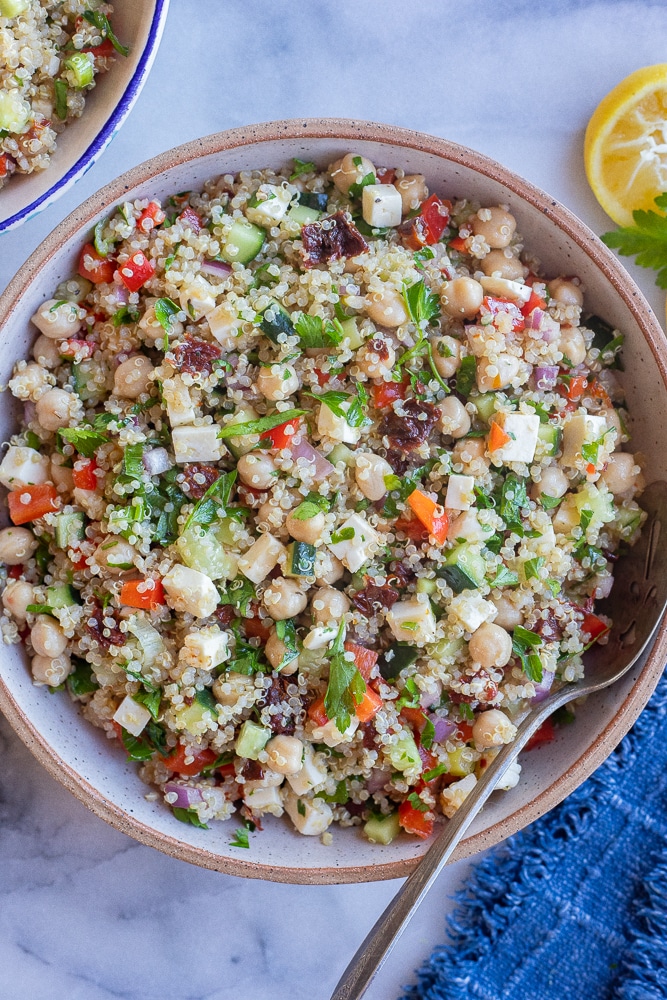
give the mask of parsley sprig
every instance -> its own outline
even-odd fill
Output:
[[[320,316],[314,316],[303,313],[295,320],[294,329],[299,338],[301,349],[314,349],[335,347],[340,344],[344,336],[344,332],[339,319],[323,321]]]
[[[652,210],[634,210],[633,214],[634,226],[621,227],[617,230],[602,234],[601,239],[609,247],[617,250],[622,256],[634,256],[638,265],[647,268],[657,270],[656,285],[667,290],[667,217]],[[667,210],[667,193],[663,193],[654,199],[658,208]]]
[[[324,708],[328,718],[334,720],[339,732],[344,733],[350,723],[350,719],[355,710],[355,705],[362,702],[366,689],[366,684],[353,660],[348,660],[344,646],[345,622],[341,621],[336,638],[331,647],[331,655],[329,667],[329,679],[324,701]]]
[[[542,644],[542,638],[536,633],[517,625],[512,634],[512,646],[514,654],[519,658],[523,669],[529,679],[539,684],[543,677],[543,669],[540,656],[536,651]]]

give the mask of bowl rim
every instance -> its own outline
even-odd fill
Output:
[[[0,234],[16,228],[52,204],[87,171],[101,156],[129,115],[147,79],[158,49],[166,21],[170,0],[154,0],[154,9],[145,46],[137,63],[135,70],[117,104],[98,132],[82,154],[66,173],[53,183],[47,191],[10,216],[0,222]]]
[[[641,291],[614,255],[582,221],[547,193],[487,156],[445,139],[392,125],[353,119],[330,118],[320,119],[299,118],[260,123],[226,130],[180,145],[134,167],[92,195],[66,219],[61,222],[25,262],[0,297],[0,328],[8,321],[21,296],[21,290],[38,278],[40,271],[65,242],[85,229],[94,216],[121,200],[131,188],[140,187],[174,166],[241,147],[286,139],[367,140],[415,150],[449,160],[492,179],[542,213],[583,250],[614,287],[639,326],[653,356],[663,384],[667,391],[667,338]],[[175,858],[229,874],[282,882],[310,884],[336,884],[406,877],[416,866],[421,856],[364,866],[302,868],[267,864],[217,854],[151,828],[115,805],[55,753],[12,697],[0,675],[0,708],[16,732],[50,774],[101,818],[120,831]],[[661,674],[667,653],[667,617],[659,624],[649,655],[618,712],[590,746],[537,797],[485,830],[469,836],[459,846],[452,860],[466,857],[499,843],[558,804],[594,771],[626,734],[650,698]]]

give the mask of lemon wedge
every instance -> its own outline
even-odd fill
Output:
[[[654,197],[667,190],[667,62],[639,69],[625,78],[603,98],[590,119],[586,130],[584,150],[585,169],[589,183],[600,205],[617,224],[622,226],[633,225],[632,210],[654,208]]]

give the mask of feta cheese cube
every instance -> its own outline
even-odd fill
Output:
[[[471,633],[477,630],[483,622],[493,620],[497,614],[497,609],[493,603],[486,600],[476,591],[467,590],[462,593],[453,597],[448,606],[448,612],[451,619],[462,626],[466,631]]]
[[[497,413],[493,418],[506,434],[510,436],[510,441],[493,451],[491,457],[495,465],[514,462],[522,462],[527,463],[533,460],[537,444],[540,421],[538,414],[504,413]]]
[[[496,276],[485,276],[479,279],[483,288],[488,294],[517,302],[520,306],[529,301],[532,291],[531,287],[526,285],[521,282]]]
[[[151,718],[151,714],[145,706],[138,703],[131,696],[127,695],[119,705],[112,719],[136,738],[140,735]]]
[[[255,194],[246,205],[245,215],[249,221],[258,225],[270,228],[282,220],[286,214],[294,195],[294,189],[270,184],[261,184]]]
[[[305,649],[312,650],[322,649],[326,647],[336,638],[338,630],[336,626],[317,626],[312,628],[303,640],[303,645]]]
[[[209,626],[186,636],[179,652],[179,660],[201,670],[211,670],[220,665],[229,658],[229,636],[217,626]]]
[[[176,464],[183,464],[193,462],[218,462],[222,456],[222,443],[218,436],[219,429],[217,424],[197,426],[187,425],[175,427],[172,433],[172,441]]]
[[[356,716],[352,716],[349,724],[343,733],[338,729],[334,720],[331,720],[323,726],[315,726],[311,734],[313,742],[318,743],[323,743],[332,748],[344,743],[349,743],[352,739],[359,725],[359,720]]]
[[[21,486],[43,484],[50,480],[50,462],[48,457],[42,455],[34,449],[27,447],[10,446],[0,464],[0,482],[11,491]]]
[[[243,800],[245,804],[254,812],[259,814],[268,813],[278,817],[282,815],[284,810],[280,788],[275,786],[253,788],[244,793]]]
[[[451,819],[473,789],[477,783],[477,779],[474,774],[470,774],[465,777],[447,786],[441,793],[440,798],[442,811],[446,817]]]
[[[386,621],[395,637],[398,641],[406,641],[414,645],[421,645],[435,640],[436,621],[429,602],[412,599],[412,600],[396,602],[386,614]]]
[[[314,799],[310,800],[301,798],[289,789],[284,792],[284,808],[296,828],[302,835],[315,836],[322,834],[330,825],[333,820],[333,811],[330,805],[321,799]]]
[[[238,569],[252,582],[257,584],[264,580],[277,564],[288,553],[285,547],[278,539],[267,533],[262,535],[238,561]]]
[[[453,474],[449,477],[445,501],[445,507],[449,509],[463,511],[468,510],[475,503],[474,486],[475,482],[474,477],[460,474]]]
[[[581,462],[583,457],[581,451],[582,447],[600,439],[609,430],[605,417],[579,413],[570,417],[563,426],[562,464],[571,467],[575,467]],[[611,434],[609,440],[613,440]]]
[[[196,417],[196,413],[192,401],[188,387],[183,382],[178,374],[171,378],[165,379],[162,384],[162,390],[169,421],[172,428],[183,425],[192,424]]]
[[[296,773],[285,776],[287,781],[297,795],[302,795],[316,788],[321,785],[326,781],[327,775],[326,769],[317,763],[311,747],[306,743],[304,751],[301,769]]]
[[[332,532],[332,540],[327,544],[331,552],[345,565],[347,569],[354,573],[372,557],[373,553],[379,542],[379,535],[361,515],[354,513],[338,528]]]
[[[224,301],[209,313],[206,318],[212,335],[224,349],[230,351],[236,348],[242,322],[238,317],[236,312],[228,302]]]
[[[329,438],[340,443],[356,443],[361,435],[361,428],[349,426],[346,418],[336,415],[325,403],[321,403],[317,421],[317,428],[320,436]],[[346,412],[350,409],[351,401],[345,401],[340,404],[341,411]]]
[[[219,602],[219,594],[212,580],[206,574],[176,563],[163,578],[163,586],[167,596],[167,604],[178,612],[187,612],[199,618],[205,618],[212,614]]]
[[[370,226],[377,228],[393,227],[400,225],[402,217],[402,201],[400,193],[393,184],[371,184],[365,186],[362,191],[362,215],[365,222]]]
[[[196,320],[212,312],[215,308],[215,291],[208,281],[199,273],[186,285],[181,288],[179,298],[181,309]]]

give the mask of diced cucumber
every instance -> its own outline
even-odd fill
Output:
[[[299,205],[304,206],[322,213],[327,212],[328,202],[328,195],[324,193],[308,192],[300,192],[298,200]]]
[[[614,339],[614,328],[607,322],[595,315],[590,315],[581,324],[594,332],[594,336],[591,347],[601,350],[605,347]]]
[[[227,551],[214,529],[204,530],[201,525],[193,524],[180,535],[176,542],[176,546],[185,565],[206,574],[213,580],[235,578],[239,557]]]
[[[100,365],[91,358],[71,364],[74,390],[81,400],[87,402],[98,402],[106,392],[104,379],[100,378],[100,382],[96,381],[100,375]]]
[[[277,301],[273,300],[263,314],[259,325],[262,331],[273,343],[278,344],[280,335],[295,336],[295,330],[290,315]]]
[[[496,412],[498,404],[498,398],[497,394],[491,392],[472,397],[470,400],[476,408],[479,418],[488,423],[492,415]]]
[[[0,15],[9,18],[14,18],[26,12],[30,5],[28,0],[0,0]]]
[[[55,516],[55,541],[57,546],[65,551],[77,542],[83,540],[85,536],[85,515],[81,512],[73,512],[71,513],[60,513]]]
[[[381,657],[379,661],[379,667],[382,677],[387,680],[394,680],[403,669],[415,662],[419,654],[419,648],[401,642],[395,642],[385,652]]]
[[[286,548],[288,553],[283,572],[285,576],[292,577],[306,577],[314,575],[314,569],[316,553],[315,546],[306,542],[294,541]]]
[[[399,821],[397,812],[384,816],[371,816],[364,826],[363,831],[366,836],[371,842],[386,845],[390,844],[398,835],[400,831]]]
[[[592,512],[592,520],[601,524],[608,523],[614,519],[615,513],[613,496],[607,489],[601,490],[594,484],[586,483],[579,492],[572,497],[572,503],[581,515],[582,510],[587,509]]]
[[[322,213],[316,209],[302,204],[298,204],[292,206],[287,213],[287,218],[301,226],[310,224],[317,221],[321,218]]]
[[[69,607],[78,604],[76,593],[68,584],[59,584],[47,587],[47,599],[46,603],[53,609]]]
[[[449,665],[455,662],[460,652],[466,645],[465,641],[461,638],[455,639],[444,639],[434,644],[427,647],[428,655],[439,661],[444,665]]]
[[[248,759],[257,760],[260,752],[265,746],[272,734],[270,729],[248,720],[243,723],[240,729],[235,748],[237,756]]]
[[[616,509],[615,524],[617,525],[621,535],[625,538],[631,538],[641,523],[642,513],[637,505],[631,506],[624,505]]]
[[[349,468],[353,467],[356,462],[356,457],[353,451],[351,451],[345,444],[336,444],[328,456],[328,460],[335,465],[342,461]]]
[[[485,580],[486,567],[484,559],[478,549],[471,543],[464,543],[457,546],[448,553],[443,567],[438,571],[438,575],[444,578],[455,593],[460,593],[467,589],[478,589]]]
[[[562,437],[562,429],[553,423],[540,423],[538,430],[538,438],[545,445],[544,450],[544,455],[553,456],[557,454],[560,448]]]
[[[406,730],[399,735],[396,742],[385,747],[385,751],[394,769],[403,772],[409,769],[417,768],[421,771],[421,761],[415,741],[411,733]]]
[[[266,236],[266,231],[262,228],[242,219],[236,219],[227,233],[226,241],[221,252],[222,258],[230,263],[239,262],[243,264],[250,262],[258,255],[264,243]]]
[[[437,588],[437,584],[435,579],[427,578],[421,578],[417,580],[415,589],[417,593],[421,593],[432,594],[436,592]]]
[[[470,759],[472,756],[468,747],[463,747],[447,753],[448,773],[457,777],[464,777],[473,772],[476,765],[474,760]]]
[[[173,712],[177,728],[196,736],[206,731],[210,724],[208,720],[204,720],[205,713],[209,713],[214,721],[217,715],[215,700],[208,689],[198,692],[192,704],[179,706]]]
[[[0,129],[10,132],[18,133],[23,130],[27,122],[29,115],[28,108],[26,104],[18,93],[14,91],[2,91],[0,94]]]
[[[365,342],[358,329],[356,317],[350,317],[340,323],[343,331],[344,337],[348,342],[350,349],[355,350],[359,348]]]

